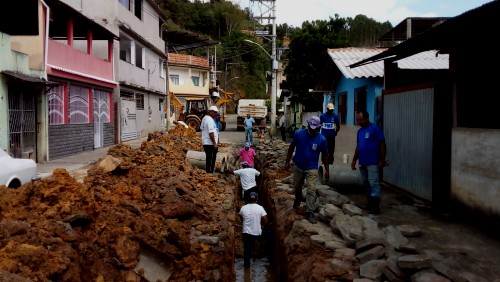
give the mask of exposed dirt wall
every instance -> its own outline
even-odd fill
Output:
[[[137,269],[139,260],[146,250],[162,260],[157,262],[163,267],[167,277],[162,277],[159,281],[234,281],[234,255],[232,247],[234,243],[234,222],[233,189],[224,179],[194,167],[185,160],[185,153],[189,150],[202,150],[199,134],[190,129],[175,128],[167,134],[156,133],[149,136],[139,149],[133,149],[127,145],[119,145],[109,149],[108,155],[90,169],[83,183],[79,183],[64,169],[56,169],[52,176],[38,182],[27,184],[16,190],[0,186],[0,277],[16,277],[16,281],[156,281],[148,279],[146,269]]]

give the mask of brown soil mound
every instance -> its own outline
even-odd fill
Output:
[[[0,275],[2,281],[145,281],[144,269],[137,269],[139,259],[146,250],[160,259],[170,276],[161,281],[233,281],[233,251],[228,246],[234,245],[234,231],[229,227],[235,219],[228,215],[228,210],[233,211],[230,185],[218,177],[211,175],[187,162],[185,156],[188,150],[202,151],[199,133],[178,126],[167,134],[157,133],[151,134],[138,150],[126,145],[118,145],[108,150],[108,155],[90,169],[83,183],[79,183],[64,169],[56,169],[52,176],[34,183],[29,183],[15,190],[0,186]]]

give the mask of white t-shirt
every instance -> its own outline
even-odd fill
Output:
[[[239,213],[242,217],[243,223],[242,229],[242,233],[245,233],[256,236],[260,236],[262,234],[261,219],[262,217],[267,215],[267,214],[263,207],[256,203],[249,203],[243,206],[242,206]]]
[[[240,178],[242,188],[244,191],[256,186],[257,186],[256,179],[256,177],[260,175],[260,172],[253,168],[241,168],[243,169],[234,170],[234,174],[239,176]]]
[[[202,144],[205,145],[216,145],[211,142],[210,136],[209,133],[213,132],[214,134],[214,138],[217,144],[218,140],[219,141],[217,127],[213,119],[210,115],[206,114],[203,119],[200,126],[201,130],[202,138]]]
[[[285,125],[285,115],[282,115],[279,120],[279,125],[280,127],[284,127]]]

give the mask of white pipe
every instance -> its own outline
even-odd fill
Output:
[[[197,151],[189,150],[186,154],[186,158],[190,164],[197,167],[201,169],[205,169],[206,165],[205,167],[206,157],[205,152],[201,151]],[[219,153],[216,155],[215,170],[215,171],[224,172],[227,167],[227,157],[228,157],[226,153]]]
[[[358,169],[353,171],[350,167],[343,165],[329,165],[329,178],[325,184],[330,186],[339,185],[347,185],[362,186],[363,183]],[[324,165],[321,165],[318,169],[318,184],[324,184],[320,182],[322,182],[324,178]]]

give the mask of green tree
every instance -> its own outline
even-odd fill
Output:
[[[311,22],[307,21],[302,24],[302,28],[293,30],[291,34],[291,42],[286,58],[287,62],[284,71],[286,78],[286,83],[281,87],[286,86],[290,93],[301,102],[312,97],[309,93],[309,89],[314,89],[317,79],[320,75],[325,63],[330,59],[327,53],[327,48],[331,48],[348,47],[348,42],[346,36],[346,20],[337,16],[328,21],[324,20],[318,20]]]
[[[389,22],[379,23],[363,15],[357,15],[354,19],[350,18],[345,19],[336,14],[333,19],[330,17],[329,21],[319,20],[311,22],[305,21],[300,29],[294,29],[291,34],[291,41],[289,50],[286,56],[286,66],[284,72],[286,79],[281,85],[281,88],[291,93],[292,97],[302,103],[306,104],[306,101],[315,101],[317,98],[317,93],[308,91],[314,88],[324,68],[325,63],[331,60],[327,52],[327,48],[362,47],[376,47],[378,44],[378,39],[385,33],[393,27]]]
[[[378,23],[373,19],[369,18],[364,15],[358,15],[353,19],[349,18],[347,19],[348,29],[348,38],[350,46],[363,47],[375,47],[379,45],[378,40],[380,37],[392,28],[392,25],[387,21],[384,23]]]
[[[266,72],[271,72],[271,62],[269,57],[257,46],[244,42],[244,38],[257,42],[271,53],[271,44],[259,37],[254,36],[252,32],[257,29],[265,28],[272,30],[272,24],[262,26],[249,18],[249,11],[227,0],[212,0],[208,2],[196,0],[157,0],[168,19],[164,27],[170,30],[181,30],[201,34],[220,41],[221,45],[188,50],[184,52],[200,56],[216,54],[218,71],[224,70],[224,74],[219,73],[217,77],[223,86],[227,79],[239,77],[231,82],[232,90],[236,89],[248,98],[267,98],[267,91],[270,83],[266,79]],[[333,18],[303,23],[301,27],[294,27],[286,24],[276,25],[276,47],[290,47],[279,59],[286,64],[284,72],[287,79],[281,84],[281,88],[292,93],[293,97],[306,105],[305,101],[314,101],[317,97],[308,89],[314,89],[325,63],[330,59],[327,53],[327,48],[356,47],[372,47],[376,46],[378,38],[392,27],[389,22],[379,23],[363,15],[358,15],[354,18],[341,18],[336,13]],[[227,63],[233,66],[230,74],[225,73]]]

